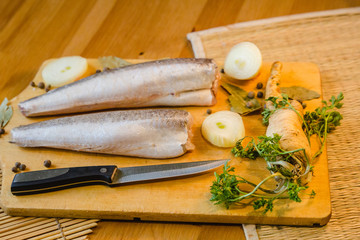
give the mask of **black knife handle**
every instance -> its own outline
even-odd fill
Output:
[[[101,184],[110,185],[112,182],[112,178],[118,166],[112,165],[106,166],[96,166],[82,167],[62,168],[45,170],[26,172],[16,174],[11,185],[11,192],[15,195],[25,195],[41,193],[59,190],[69,188],[87,185]]]

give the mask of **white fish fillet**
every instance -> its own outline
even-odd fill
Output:
[[[11,134],[11,142],[23,147],[46,147],[88,152],[102,153],[150,158],[170,158],[179,156],[194,148],[191,142],[191,129],[192,119],[191,114],[183,110],[171,109],[147,109],[143,110],[131,110],[102,112],[55,119],[22,126],[12,129]]]
[[[98,73],[91,76],[48,92],[44,94],[20,103],[19,107],[22,113],[26,116],[38,116],[82,112],[114,108],[132,108],[158,106],[207,106],[216,104],[216,93],[218,82],[220,76],[218,72],[217,67],[213,60],[207,59],[179,58],[181,59],[168,59],[131,65]]]

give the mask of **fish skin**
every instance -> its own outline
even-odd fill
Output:
[[[216,94],[220,77],[216,64],[212,59],[176,58],[141,63],[127,66],[120,68],[107,70],[50,91],[44,94],[19,103],[19,108],[24,115],[28,117],[52,115],[119,108],[131,108],[161,106],[208,106],[216,104]],[[204,94],[205,89],[207,95],[200,98],[194,98],[192,92]]]
[[[11,130],[11,142],[23,147],[47,147],[79,151],[112,154],[118,155],[149,158],[171,158],[179,156],[194,148],[191,142],[191,134],[192,117],[190,113],[184,110],[172,109],[143,109],[141,110],[133,110],[111,111],[79,115],[54,119],[17,127]]]

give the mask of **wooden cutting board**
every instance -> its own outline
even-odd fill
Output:
[[[245,223],[288,225],[324,225],[330,220],[331,210],[328,171],[326,150],[314,164],[315,174],[307,190],[302,195],[302,203],[297,203],[287,200],[279,200],[274,203],[274,210],[265,214],[260,210],[255,211],[251,205],[247,204],[235,206],[227,210],[222,206],[216,206],[211,202],[209,189],[215,176],[210,173],[183,179],[151,183],[147,183],[111,188],[104,186],[88,186],[41,194],[25,196],[15,196],[10,193],[10,185],[15,174],[10,170],[17,161],[27,165],[26,171],[44,170],[43,162],[48,159],[52,161],[52,168],[71,167],[94,165],[107,165],[114,164],[121,167],[220,159],[230,158],[229,164],[235,167],[236,173],[255,182],[259,182],[269,174],[263,160],[248,160],[233,157],[230,152],[230,148],[219,148],[211,145],[202,138],[200,130],[201,124],[207,115],[206,110],[210,109],[214,112],[221,110],[228,110],[229,106],[226,100],[228,95],[221,87],[217,96],[218,103],[211,107],[187,107],[181,108],[189,111],[194,116],[193,141],[196,147],[194,151],[177,158],[164,160],[135,158],[98,154],[85,153],[42,148],[22,148],[8,142],[10,138],[10,130],[17,126],[44,120],[51,118],[26,118],[20,112],[17,105],[20,101],[42,94],[44,90],[28,86],[19,96],[11,100],[11,104],[14,110],[14,114],[6,129],[6,133],[0,139],[0,156],[3,178],[1,196],[1,206],[7,214],[15,216],[23,216],[113,219],[192,222],[227,223],[241,224]],[[284,63],[281,86],[302,86],[321,93],[321,85],[319,69],[314,63]],[[265,127],[261,124],[261,114],[254,114],[243,117],[247,136],[256,136],[265,134]],[[271,63],[264,63],[260,73],[256,79],[248,81],[239,81],[239,86],[249,91],[254,90],[257,83],[261,82],[265,83],[269,75]],[[307,110],[311,110],[320,105],[321,99],[308,101]],[[97,59],[88,59],[89,63],[94,72],[100,67]],[[41,71],[48,61],[43,64],[33,82],[42,82]],[[316,193],[316,197],[312,199],[308,195],[313,189]],[[228,81],[224,75],[221,81]],[[221,69],[223,63],[217,63]],[[221,169],[216,170],[220,173]]]

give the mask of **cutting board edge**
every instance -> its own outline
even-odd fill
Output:
[[[204,215],[198,214],[186,214],[166,213],[162,213],[155,216],[151,213],[141,212],[110,212],[105,213],[100,210],[96,211],[88,211],[85,215],[82,210],[71,210],[59,212],[55,211],[52,209],[28,209],[25,212],[24,209],[8,207],[4,206],[3,209],[5,213],[11,216],[32,217],[47,217],[51,218],[55,217],[64,218],[79,218],[79,214],[76,212],[81,212],[81,218],[94,219],[121,220],[126,221],[159,222],[177,222],[188,223],[217,224],[250,224],[271,225],[294,226],[309,226],[313,227],[326,225],[330,220],[332,213],[331,209],[322,216],[318,218],[308,217],[310,218],[298,218],[284,217],[280,219],[279,217],[269,217],[265,218],[261,215],[257,216],[215,215],[208,214]]]

